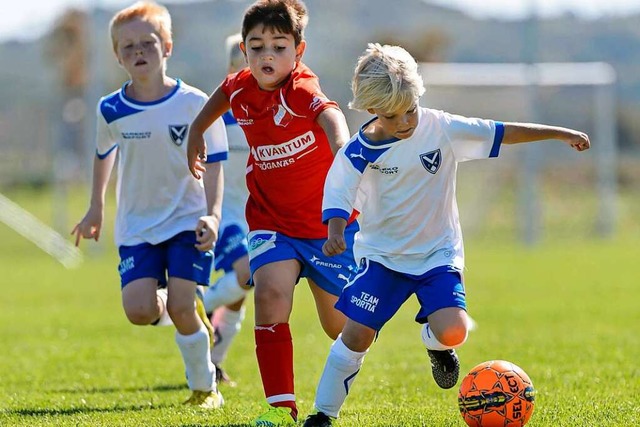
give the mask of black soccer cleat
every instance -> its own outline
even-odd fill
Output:
[[[431,362],[433,378],[438,386],[444,389],[449,389],[454,387],[458,381],[460,364],[456,353],[453,349],[441,351],[433,350],[427,350]]]
[[[216,371],[216,381],[217,385],[224,384],[231,387],[236,387],[236,382],[231,379],[228,375],[219,365],[215,365]]]
[[[333,426],[333,418],[330,417],[322,412],[318,412],[308,416],[305,421],[302,427],[329,427]]]

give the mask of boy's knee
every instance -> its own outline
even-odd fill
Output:
[[[192,316],[195,310],[193,302],[183,303],[177,303],[174,301],[168,301],[166,308],[171,319],[179,319],[183,317]]]
[[[456,325],[452,326],[446,328],[442,331],[436,336],[438,340],[444,345],[450,347],[457,347],[461,345],[466,341],[468,334],[468,330],[465,324],[460,325]]]
[[[148,325],[152,323],[158,319],[160,313],[158,313],[151,309],[140,307],[134,309],[125,307],[125,312],[126,316],[130,323],[137,325]]]

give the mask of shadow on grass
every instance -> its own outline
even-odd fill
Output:
[[[64,389],[56,389],[48,390],[49,393],[66,393],[70,394],[79,393],[104,393],[129,392],[133,393],[138,392],[159,392],[183,390],[188,388],[186,383],[179,383],[181,384],[160,385],[156,386],[136,387],[123,388],[121,387],[82,388]]]
[[[162,405],[154,406],[152,407],[148,405],[132,405],[130,406],[120,406],[99,408],[86,406],[69,408],[46,408],[30,409],[26,408],[22,409],[4,410],[3,413],[7,415],[16,415],[28,417],[47,417],[64,416],[80,414],[101,413],[111,413],[139,411],[154,409],[158,409],[162,407]]]

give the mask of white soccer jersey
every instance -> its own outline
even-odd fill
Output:
[[[115,226],[115,241],[118,246],[145,243],[158,244],[183,231],[194,230],[199,217],[206,214],[206,199],[202,180],[196,180],[189,172],[186,161],[186,139],[190,124],[209,98],[201,91],[178,80],[176,86],[166,97],[154,102],[138,102],[126,96],[124,90],[128,82],[120,89],[102,98],[97,105],[97,157],[104,158],[117,148],[119,152],[117,186],[117,212]],[[228,150],[224,122],[220,118],[204,133],[208,151],[207,163],[226,159]]]
[[[323,204],[323,222],[333,217],[348,218],[356,201],[361,214],[358,219],[361,228],[354,244],[354,254],[357,261],[364,258],[378,262],[395,271],[410,274],[422,274],[437,266],[451,265],[462,270],[464,266],[463,243],[455,194],[457,162],[498,156],[503,134],[503,126],[501,122],[463,117],[421,107],[418,112],[418,124],[412,136],[403,140],[395,138],[379,142],[370,142],[361,131],[375,119],[366,124],[336,155],[325,184]]]
[[[221,226],[233,223],[238,223],[243,225],[245,229],[247,228],[245,216],[245,208],[248,197],[248,191],[246,183],[246,177],[247,161],[249,153],[249,147],[245,135],[243,131],[229,110],[223,116],[229,143],[229,153],[227,161],[224,164],[224,196],[222,210],[222,221]]]

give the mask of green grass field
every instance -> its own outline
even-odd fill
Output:
[[[249,303],[247,320],[224,366],[239,384],[236,388],[222,387],[227,405],[219,412],[204,412],[181,406],[181,401],[188,397],[183,368],[172,328],[136,327],[127,323],[120,306],[117,255],[108,232],[99,244],[83,242],[86,259],[80,269],[67,270],[4,225],[0,224],[0,268],[2,280],[0,299],[0,426],[244,426],[263,410],[263,394],[255,359],[252,328],[253,303]],[[463,373],[484,360],[506,359],[524,368],[537,388],[536,409],[529,426],[640,426],[640,271],[637,264],[640,253],[637,199],[627,194],[623,196],[621,227],[614,238],[605,241],[591,238],[578,227],[559,226],[561,239],[547,236],[534,248],[523,247],[508,230],[500,229],[493,236],[490,230],[466,239],[468,305],[479,326],[459,351]],[[428,359],[420,341],[420,328],[413,320],[418,304],[411,300],[384,329],[367,357],[341,415],[340,426],[465,426],[457,410],[457,390],[440,390],[432,380]],[[316,384],[331,342],[321,331],[311,303],[309,290],[302,284],[297,291],[292,322],[295,349],[296,389],[302,417],[311,411]],[[4,193],[44,220],[51,223],[51,194],[39,191],[17,190]],[[70,200],[69,223],[83,215],[87,191],[81,190]],[[107,217],[114,216],[112,203]]]

